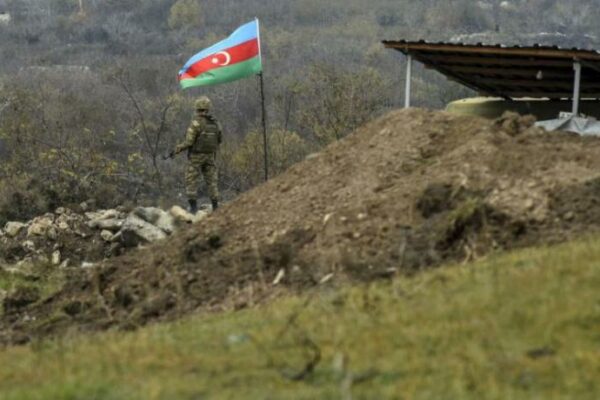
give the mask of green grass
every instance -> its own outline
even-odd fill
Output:
[[[302,297],[282,299],[267,306],[235,313],[193,317],[177,323],[152,326],[133,333],[110,332],[93,336],[66,337],[22,347],[0,350],[0,399],[451,399],[600,399],[600,247],[596,238],[549,248],[533,249],[495,256],[464,266],[452,266],[384,283],[337,289],[323,289]],[[313,373],[296,382],[288,378],[306,368],[312,350],[308,343],[314,343],[322,355]]]
[[[64,273],[54,267],[47,265],[39,265],[34,267],[28,268],[29,273],[10,273],[2,269],[0,264],[0,292],[7,294],[18,288],[33,288],[37,290],[41,298],[46,298],[60,289],[64,283],[65,277]],[[0,317],[3,313],[2,297],[0,294]]]

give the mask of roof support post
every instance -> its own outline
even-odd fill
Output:
[[[579,114],[580,92],[581,84],[581,73],[582,67],[580,61],[575,61],[573,66],[575,73],[574,89],[573,98],[573,108],[572,110],[573,116],[577,117]]]
[[[412,56],[408,54],[407,59],[406,79],[405,86],[405,108],[409,108],[411,105],[411,93],[412,71]]]

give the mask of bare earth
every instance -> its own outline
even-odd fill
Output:
[[[171,319],[196,311],[247,307],[290,290],[303,290],[328,282],[365,281],[413,272],[445,263],[468,261],[494,251],[562,241],[600,230],[600,139],[561,133],[547,133],[531,126],[530,118],[509,117],[496,121],[415,109],[393,112],[369,124],[264,185],[245,194],[201,222],[167,240],[104,262],[100,267],[75,273],[65,288],[49,299],[6,313],[0,321],[0,343],[11,344],[72,331],[93,331],[111,328],[131,329],[153,321]]]

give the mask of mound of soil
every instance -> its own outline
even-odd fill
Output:
[[[246,307],[287,290],[297,290],[328,282],[375,279],[405,272],[409,273],[450,261],[469,260],[497,250],[561,241],[600,229],[600,139],[564,133],[548,133],[532,126],[533,120],[510,114],[496,121],[414,109],[389,113],[294,167],[281,176],[245,194],[201,222],[165,241],[106,262],[74,279],[56,296],[11,312],[2,317],[0,340],[8,344],[72,329],[86,331],[112,327],[133,328],[154,320],[171,319],[196,310]]]

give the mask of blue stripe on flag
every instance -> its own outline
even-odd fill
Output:
[[[192,57],[184,66],[180,71],[180,75],[186,72],[189,67],[199,61],[209,56],[218,52],[238,45],[253,39],[258,38],[258,21],[255,20],[240,27],[226,39],[208,48],[203,50]]]

